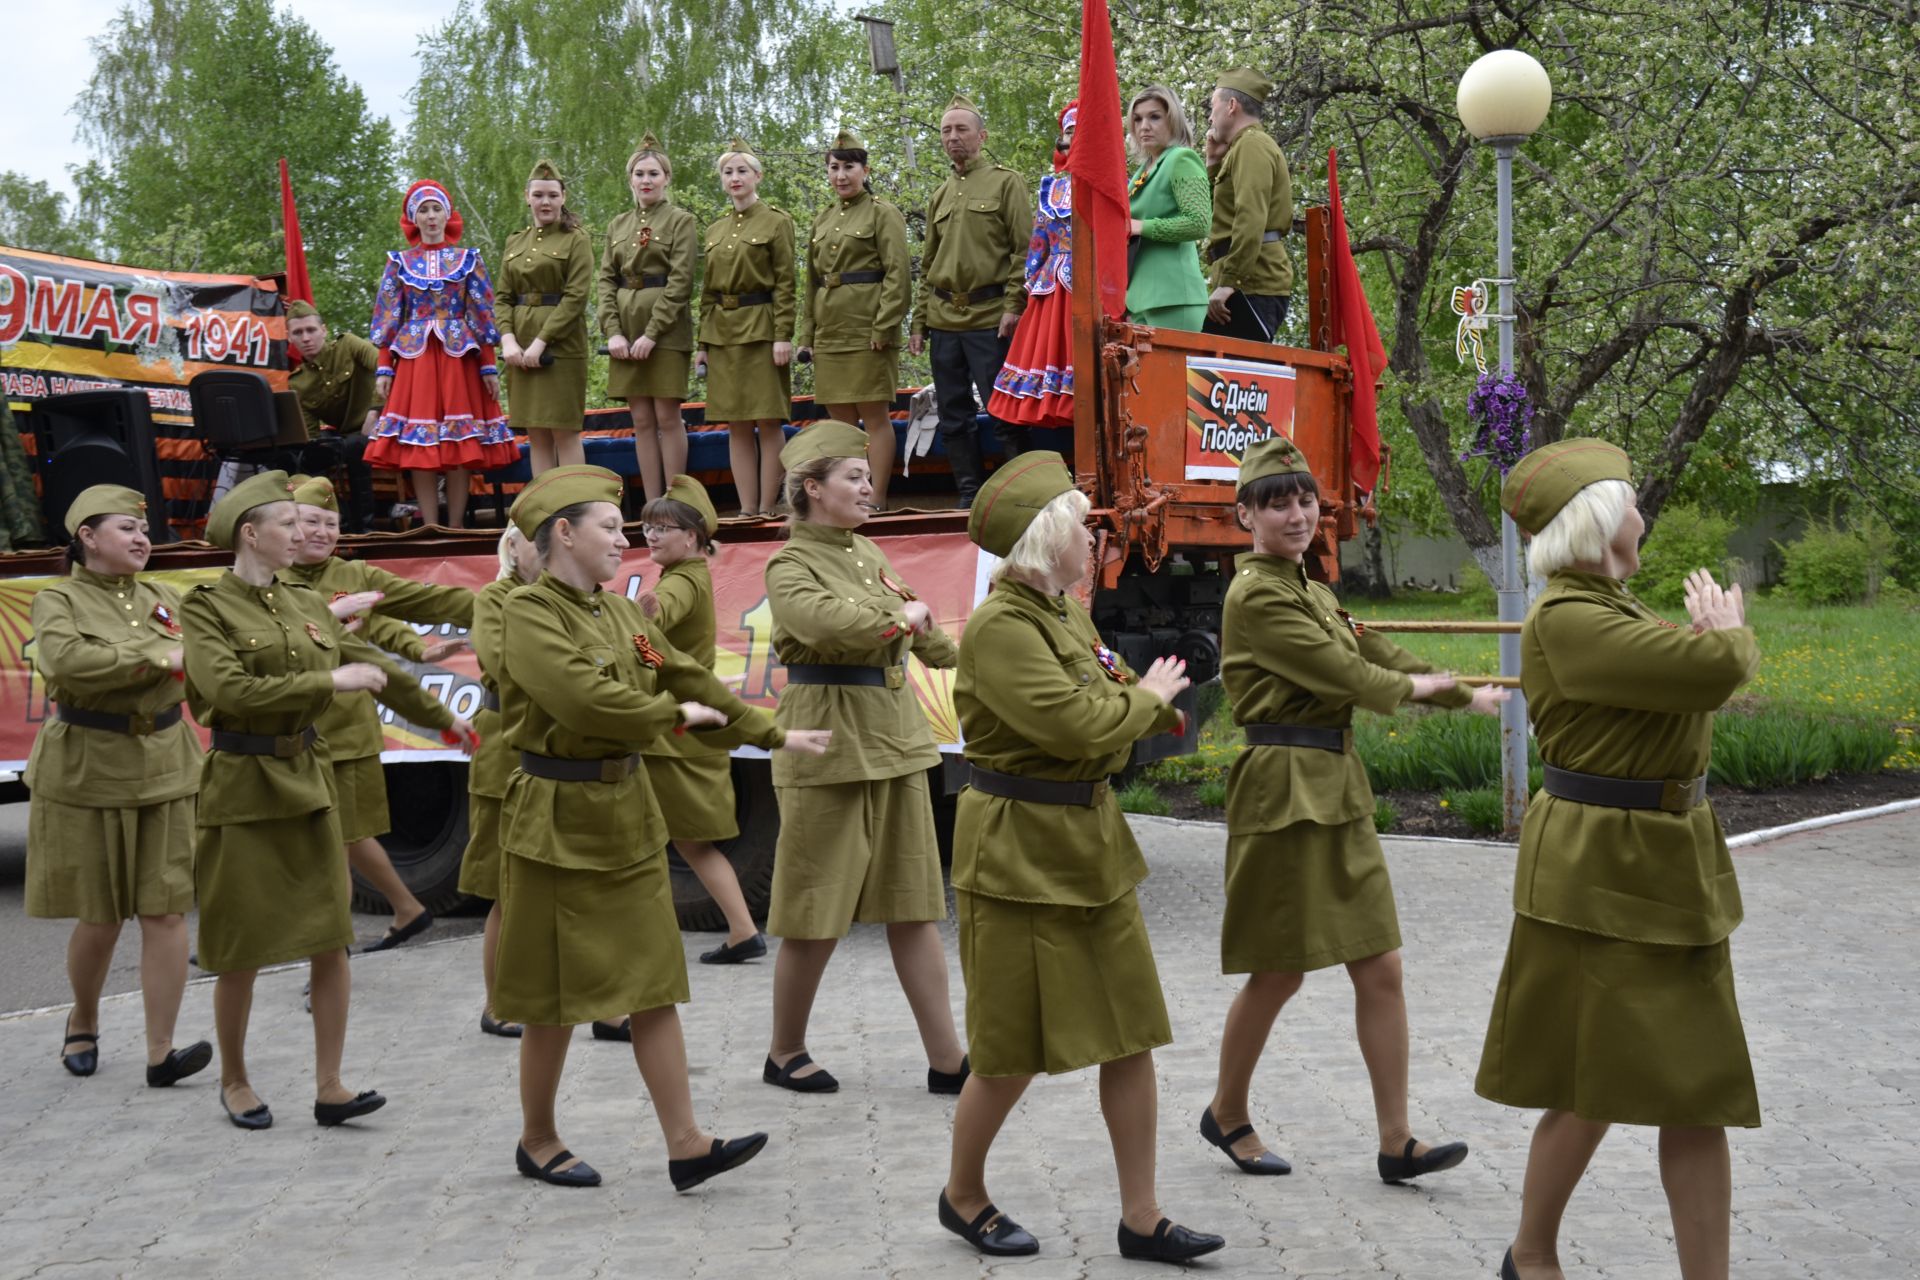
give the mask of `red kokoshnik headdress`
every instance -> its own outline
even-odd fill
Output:
[[[1058,119],[1057,139],[1063,137],[1068,129],[1074,128],[1077,122],[1079,98],[1072,100],[1061,109]],[[1053,155],[1053,165],[1056,171],[1064,170],[1067,160],[1067,152],[1060,149],[1057,140]]]
[[[399,221],[408,245],[418,246],[421,242],[420,232],[413,217],[420,203],[429,199],[438,201],[449,211],[443,243],[449,245],[458,243],[464,224],[447,193],[444,185],[432,180],[417,180],[407,191]]]

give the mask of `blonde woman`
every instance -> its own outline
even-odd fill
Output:
[[[1129,187],[1135,249],[1130,263],[1127,302],[1130,319],[1142,324],[1198,332],[1205,322],[1208,291],[1200,266],[1197,246],[1209,230],[1213,201],[1205,161],[1193,148],[1193,132],[1177,96],[1157,83],[1137,92],[1129,107],[1127,144],[1140,165]]]

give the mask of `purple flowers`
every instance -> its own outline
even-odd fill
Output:
[[[1535,412],[1524,384],[1516,377],[1483,375],[1468,399],[1468,417],[1475,427],[1474,443],[1459,456],[1463,462],[1475,456],[1490,458],[1504,476],[1530,447],[1530,426]]]

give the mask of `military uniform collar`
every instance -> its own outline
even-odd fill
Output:
[[[964,167],[952,170],[956,176],[961,177],[969,176],[991,163],[983,150],[975,154]]]
[[[287,584],[281,578],[277,572],[266,586],[255,586],[230,569],[219,577],[214,584],[216,589],[237,592],[258,600],[271,600],[280,592],[284,590]]]
[[[1562,569],[1552,575],[1550,581],[1554,584],[1566,585],[1575,589],[1624,598],[1633,598],[1631,592],[1621,580],[1602,574],[1573,569]]]
[[[1027,605],[1041,609],[1064,620],[1067,612],[1065,594],[1048,595],[1027,583],[1007,575],[996,584],[993,590],[1007,592],[1011,597]]]
[[[584,591],[560,579],[549,571],[543,571],[539,582],[566,600],[590,608],[597,604],[603,589],[599,584],[595,584],[591,591]]]
[[[849,548],[853,545],[854,530],[842,529],[806,520],[795,520],[790,527],[789,540],[797,542],[811,542],[838,548]]]
[[[863,190],[852,197],[838,200],[839,209],[846,210],[856,207],[862,202],[871,198],[870,193]]]
[[[1303,585],[1308,581],[1303,563],[1284,557],[1263,553],[1247,553],[1236,557],[1235,564],[1241,571],[1253,571],[1291,583]]]
[[[131,575],[109,575],[103,574],[76,563],[71,570],[71,576],[78,581],[92,586],[124,589],[134,584],[135,578]]]
[[[312,564],[294,564],[282,572],[288,579],[312,585],[338,557],[330,556],[323,560]]]

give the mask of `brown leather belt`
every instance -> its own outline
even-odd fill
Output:
[[[514,295],[510,305],[525,306],[558,306],[563,300],[565,295],[557,293],[521,293]]]
[[[1703,775],[1689,780],[1653,780],[1627,779],[1576,772],[1549,765],[1543,765],[1543,788],[1548,794],[1580,803],[1624,809],[1655,810],[1678,813],[1690,810],[1705,801],[1707,777]]]
[[[308,726],[294,734],[284,735],[267,735],[243,733],[217,729],[211,730],[211,745],[213,750],[230,753],[281,758],[293,758],[309,750],[317,740],[318,735],[315,726]]]
[[[640,764],[640,755],[632,754],[617,758],[583,759],[553,757],[522,751],[520,755],[520,769],[531,776],[561,781],[588,782],[619,782],[631,775]]]
[[[977,765],[970,765],[969,784],[973,790],[998,797],[1043,804],[1063,806],[1092,807],[1102,802],[1109,791],[1109,783],[1104,779],[1091,781],[1071,782],[1046,780],[992,771]]]
[[[172,726],[180,721],[183,713],[178,704],[154,714],[131,714],[125,715],[99,712],[59,704],[54,708],[57,719],[77,726],[139,736],[155,733]]]
[[[962,306],[970,305],[1003,296],[1007,290],[1005,284],[995,284],[968,291],[954,291],[945,289],[939,286],[931,286],[935,295],[943,300]]]
[[[821,685],[841,685],[886,687],[889,668],[838,664],[795,663],[786,666],[788,684]]]
[[[1352,746],[1352,728],[1343,729],[1272,723],[1252,723],[1243,726],[1248,744],[1254,746],[1291,746],[1315,748],[1338,753],[1348,753]]]
[[[630,290],[663,287],[668,283],[669,276],[663,275],[622,276],[621,281],[621,286]]]
[[[888,273],[883,269],[821,273],[816,277],[820,285],[830,289],[852,284],[873,283],[883,281]]]
[[[1232,241],[1230,237],[1212,241],[1208,248],[1208,262],[1215,262],[1229,255],[1232,249]],[[1282,232],[1277,229],[1268,229],[1261,237],[1262,243],[1273,243],[1281,240]]]
[[[774,296],[770,290],[741,294],[720,293],[712,296],[724,310],[771,304]]]

